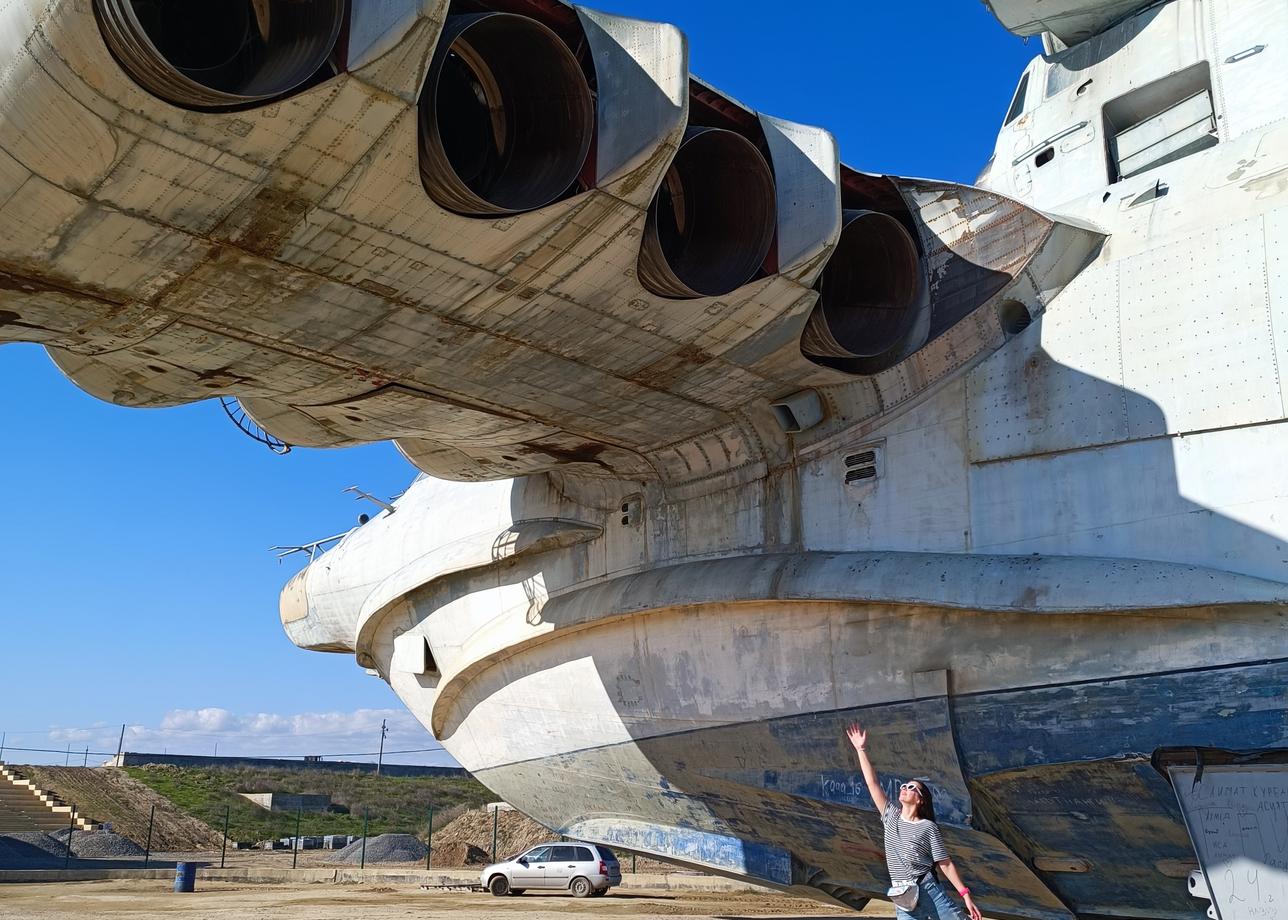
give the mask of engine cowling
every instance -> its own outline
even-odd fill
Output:
[[[582,68],[569,47],[554,31],[534,19],[514,14],[493,12],[449,17],[420,99],[420,159],[422,180],[431,199],[445,209],[467,216],[487,217],[532,211],[560,199],[574,186],[584,166],[594,134],[595,110],[591,89]]]
[[[206,0],[197,4],[188,0],[95,0],[95,12],[106,43],[125,71],[144,89],[177,106],[195,109],[227,109],[267,102],[302,87],[326,67],[341,31],[346,10],[345,0]]]
[[[926,299],[922,257],[912,236],[899,219],[884,213],[868,210],[846,210],[839,242],[817,285],[821,297],[809,319],[801,341],[802,353],[822,364],[855,373],[874,373],[899,361],[923,342],[930,303]]]
[[[760,269],[772,244],[776,218],[776,192],[772,168],[754,144],[735,131],[709,127],[690,127],[650,208],[639,261],[639,281],[653,293],[676,300],[725,295],[750,281]]]

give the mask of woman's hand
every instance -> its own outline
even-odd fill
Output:
[[[869,794],[879,813],[884,813],[888,805],[888,799],[880,785],[878,777],[874,768],[865,751],[868,733],[859,723],[853,723],[846,730],[847,737],[857,753],[859,762]]]
[[[970,920],[981,920],[982,915],[979,909],[974,902],[969,892],[963,896],[964,903],[968,912]]]

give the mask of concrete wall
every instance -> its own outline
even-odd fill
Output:
[[[269,792],[271,793],[238,793],[244,798],[256,805],[269,811],[288,812],[326,812],[332,803],[328,795],[300,794]]]
[[[185,767],[255,767],[300,770],[320,770],[334,772],[351,772],[374,773],[377,766],[373,763],[338,761],[303,761],[299,760],[245,757],[224,757],[160,754],[127,752],[117,757],[111,758],[106,765],[113,766],[139,766],[161,764]],[[381,768],[382,775],[402,777],[423,776],[456,777],[468,777],[470,773],[460,768],[423,766],[385,763]]]

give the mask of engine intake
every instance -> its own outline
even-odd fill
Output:
[[[922,313],[922,271],[919,250],[907,229],[896,219],[886,214],[864,210],[845,210],[840,240],[817,285],[821,295],[802,336],[802,353],[825,364],[852,372],[873,373],[902,359]]]
[[[445,209],[467,216],[487,217],[532,211],[560,199],[574,186],[588,156],[596,117],[590,86],[576,57],[554,31],[532,19],[507,12],[449,16],[420,99],[420,159],[422,180],[430,198]]]
[[[145,90],[177,106],[198,109],[241,107],[279,97],[299,88],[318,73],[334,50],[346,12],[343,0],[95,0],[95,10],[105,42],[125,71]]]
[[[718,128],[690,127],[650,207],[639,260],[638,277],[642,285],[657,295],[678,300],[725,295],[750,281],[760,269],[769,252],[776,229],[776,188],[772,169],[755,145],[737,132]]]

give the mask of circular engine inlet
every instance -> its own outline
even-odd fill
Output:
[[[755,145],[739,134],[721,128],[690,128],[650,207],[639,262],[638,276],[642,285],[657,295],[678,300],[725,295],[750,281],[765,261],[776,231],[776,188],[771,168]]]
[[[593,136],[595,115],[591,91],[580,65],[567,45],[549,28],[524,16],[502,13],[450,16],[420,99],[420,141],[422,181],[431,199],[445,209],[467,216],[489,217],[535,210],[560,199],[573,187],[585,163]]]
[[[804,355],[826,359],[872,358],[883,355],[898,347],[912,330],[920,313],[917,309],[921,285],[920,254],[910,234],[899,221],[888,215],[871,211],[847,210],[844,214],[841,237],[819,281],[820,298],[806,326],[801,345]]]
[[[326,64],[339,35],[346,7],[342,0],[95,0],[95,10],[106,44],[129,75],[144,89],[177,106],[200,109],[239,107],[276,98],[302,86]]]

